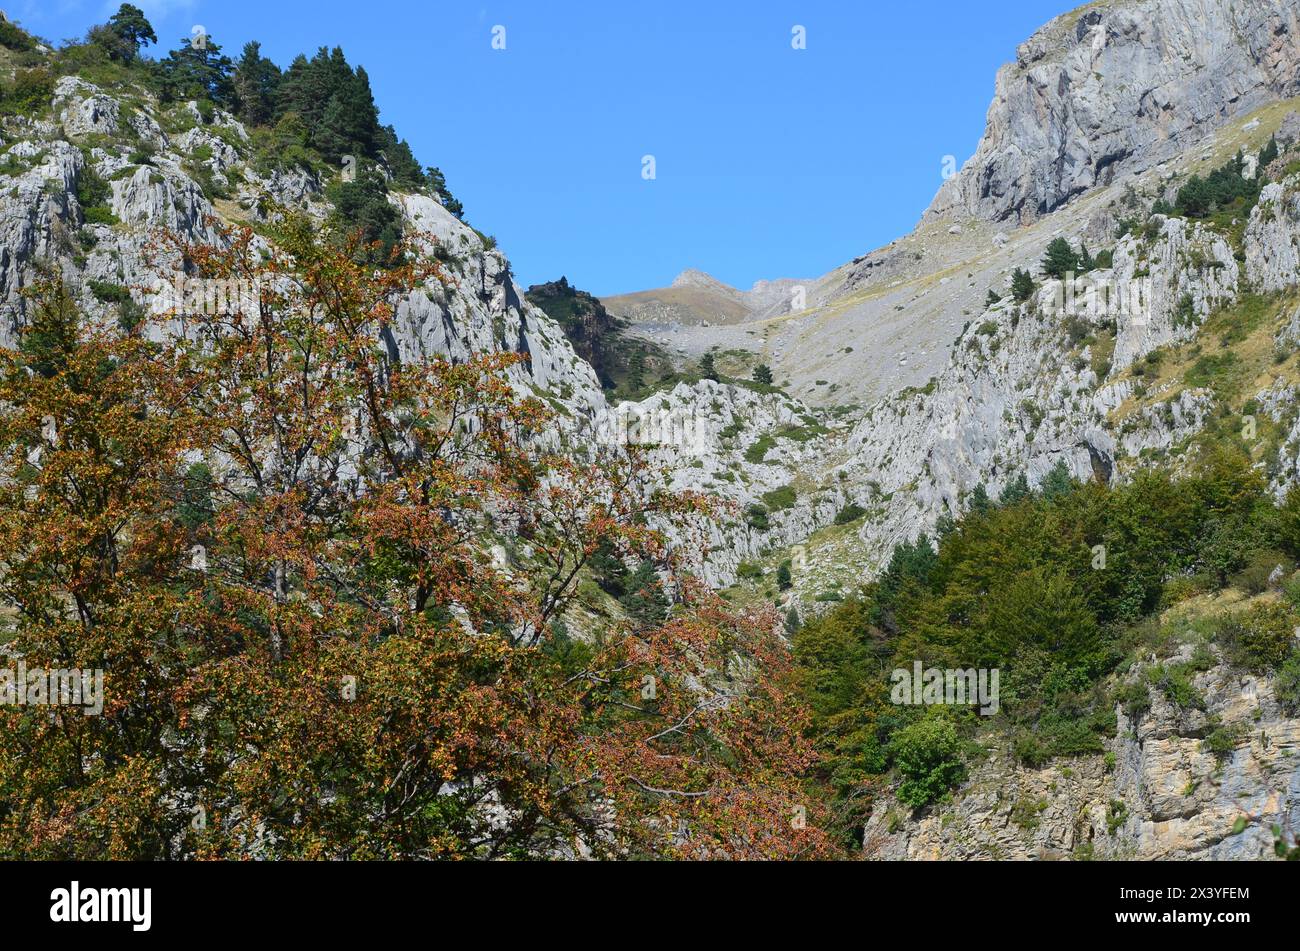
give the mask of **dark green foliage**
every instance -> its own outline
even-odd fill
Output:
[[[1013,272],[1011,289],[1014,299],[1018,302],[1023,303],[1031,297],[1035,289],[1035,283],[1031,275],[1028,271],[1018,268]]]
[[[1062,280],[1067,274],[1079,271],[1079,256],[1064,237],[1056,237],[1048,246],[1042,264],[1042,270],[1045,276]]]
[[[378,123],[378,112],[375,106],[366,71],[359,66],[354,72],[350,72],[332,92],[317,126],[312,130],[312,143],[330,163],[339,164],[345,155],[377,158],[381,153],[382,138]]]
[[[1280,668],[1274,681],[1275,694],[1279,703],[1290,716],[1294,716],[1300,712],[1300,651],[1293,650]]]
[[[0,86],[0,114],[29,116],[33,117],[45,112],[49,108],[54,86],[54,77],[46,67],[17,70],[11,85]]]
[[[747,524],[751,527],[760,530],[765,530],[769,528],[768,511],[764,506],[757,504],[751,504],[746,510],[745,516]]]
[[[245,123],[251,125],[263,125],[270,122],[276,114],[276,97],[281,77],[278,65],[260,54],[260,44],[254,40],[244,45],[240,59],[236,62],[232,79],[234,93],[237,101],[237,116]]]
[[[608,594],[615,598],[620,598],[628,591],[629,572],[621,557],[611,542],[604,538],[590,558],[589,567],[598,586]]]
[[[32,51],[36,46],[36,42],[31,36],[9,20],[0,17],[0,46],[19,52]]]
[[[464,211],[462,203],[453,197],[447,187],[444,173],[438,168],[430,166],[425,170],[431,191],[438,197],[446,209],[458,219],[463,219]]]
[[[719,377],[715,365],[714,356],[712,352],[706,352],[700,362],[700,374],[702,379],[717,381]]]
[[[1216,638],[1222,646],[1229,661],[1238,666],[1258,672],[1280,669],[1292,656],[1292,647],[1296,625],[1285,605],[1271,604],[1257,607],[1249,611],[1223,619],[1216,633]]]
[[[1149,690],[1145,680],[1140,679],[1122,685],[1115,691],[1115,699],[1128,719],[1135,721],[1139,719],[1150,709],[1151,701]]]
[[[964,778],[965,769],[960,756],[961,743],[952,722],[932,716],[913,723],[898,731],[890,745],[890,753],[901,778],[897,794],[900,801],[914,807],[923,807],[945,795]]]
[[[619,599],[630,619],[645,627],[650,627],[662,622],[667,616],[668,600],[658,579],[654,564],[648,560],[642,560],[627,582],[627,592]]]
[[[1269,142],[1259,154],[1258,159],[1258,167],[1260,171],[1277,159],[1279,155],[1279,147],[1275,135],[1270,138]]]
[[[354,181],[336,183],[326,192],[334,205],[334,217],[347,233],[359,232],[366,243],[376,245],[362,250],[362,257],[371,264],[386,264],[390,262],[394,248],[401,238],[400,215],[388,200],[385,180],[377,171],[366,169]]]
[[[855,503],[850,503],[840,510],[835,517],[833,522],[837,525],[843,525],[851,523],[859,519],[867,514],[866,509]]]
[[[762,494],[762,501],[770,512],[782,511],[793,507],[797,502],[797,492],[790,484]]]
[[[93,280],[88,281],[88,285],[93,295],[102,302],[116,305],[118,309],[119,322],[123,329],[129,331],[133,330],[143,321],[145,314],[144,308],[133,300],[129,288],[122,285]]]
[[[1263,182],[1259,176],[1248,178],[1243,177],[1245,162],[1243,154],[1239,152],[1233,160],[1213,171],[1205,178],[1193,175],[1178,192],[1176,203],[1178,213],[1191,218],[1204,218],[1239,201],[1242,205],[1242,214],[1247,213],[1257,200]]]
[[[998,669],[1001,673],[1000,712],[980,723],[1003,737],[1004,748],[1025,765],[1038,766],[1055,757],[1103,752],[1103,739],[1114,736],[1116,703],[1131,721],[1148,711],[1153,690],[1188,710],[1205,703],[1192,679],[1214,661],[1211,651],[1203,648],[1191,660],[1142,671],[1108,693],[1109,680],[1137,636],[1131,628],[1160,611],[1167,595],[1188,577],[1212,578],[1209,566],[1233,558],[1212,554],[1233,538],[1232,550],[1266,561],[1300,544],[1300,492],[1291,498],[1291,514],[1273,506],[1263,477],[1242,450],[1226,444],[1203,448],[1187,477],[1176,482],[1163,471],[1139,471],[1125,484],[1076,483],[1061,464],[1033,492],[1017,478],[997,504],[975,491],[965,519],[938,528],[938,550],[925,538],[898,547],[881,577],[825,614],[806,622],[793,643],[816,714],[813,732],[828,759],[824,775],[852,778],[836,788],[853,815],[859,814],[870,776],[863,764],[869,749],[877,772],[898,766],[893,738],[922,711],[890,702],[889,671],[921,661],[926,667]],[[1300,697],[1300,678],[1293,642],[1294,618],[1284,603],[1257,608],[1223,622],[1216,640],[1231,662],[1262,671],[1284,671],[1278,685]],[[928,801],[939,787],[897,770],[909,802]],[[978,719],[965,710],[950,722],[960,738]],[[1104,545],[1105,565],[1094,568],[1094,548]]]
[[[157,42],[157,37],[152,26],[141,9],[131,4],[123,3],[105,26],[92,28],[90,39],[106,51],[111,59],[123,62],[130,62],[136,60],[143,45]]]
[[[83,212],[84,220],[89,224],[113,224],[117,220],[107,205],[111,192],[111,187],[96,171],[91,164],[85,163],[77,175],[76,195]]]
[[[1070,475],[1068,467],[1063,460],[1059,460],[1043,479],[1039,489],[1045,498],[1052,499],[1070,492],[1074,485],[1073,479]]]
[[[1028,483],[1026,475],[1022,472],[1018,477],[1007,484],[999,496],[999,505],[1014,504],[1031,497],[1032,493]]]
[[[771,385],[773,382],[773,375],[771,369],[765,364],[759,364],[753,371],[752,378],[754,382],[764,385]]]
[[[776,578],[777,585],[780,590],[789,590],[792,586],[791,563],[790,559],[781,562],[777,569]]]
[[[427,184],[426,176],[406,139],[398,139],[395,129],[390,124],[379,129],[379,150],[389,170],[396,185],[409,189],[419,189]]]
[[[180,47],[170,52],[168,57],[154,64],[155,83],[163,102],[188,99],[206,100],[226,108],[234,104],[234,91],[231,79],[233,64],[211,36],[182,37]]]

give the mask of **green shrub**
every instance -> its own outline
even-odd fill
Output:
[[[1290,657],[1294,636],[1295,622],[1285,604],[1268,604],[1257,606],[1248,611],[1221,619],[1215,635],[1230,662],[1240,667],[1257,672],[1278,669]]]
[[[790,484],[766,493],[761,497],[769,512],[782,511],[793,507],[797,501],[797,492]]]
[[[1113,836],[1116,832],[1126,821],[1128,817],[1128,811],[1126,803],[1121,800],[1113,800],[1108,804],[1106,817],[1108,833]]]
[[[1274,690],[1279,703],[1288,714],[1293,716],[1300,711],[1300,652],[1293,651],[1279,669],[1274,681]]]
[[[1037,769],[1047,764],[1051,758],[1051,752],[1034,732],[1027,730],[1021,730],[1016,733],[1012,742],[1012,753],[1016,760],[1031,768]]]
[[[1205,708],[1205,699],[1191,682],[1191,671],[1183,664],[1173,664],[1167,666],[1154,668],[1148,671],[1148,677],[1153,685],[1157,687],[1171,703],[1183,710]]]
[[[751,504],[746,510],[746,523],[752,528],[760,530],[767,530],[769,527],[768,512],[766,508],[759,504]]]
[[[850,503],[840,510],[835,517],[833,522],[837,525],[845,525],[858,520],[867,514],[867,510],[861,506],[855,503]]]
[[[752,464],[760,464],[764,462],[768,452],[775,444],[775,438],[770,434],[764,434],[752,445],[747,449],[744,455],[746,461]]]
[[[41,67],[17,71],[12,84],[0,89],[0,113],[33,117],[45,112],[50,106],[54,85],[54,77],[48,69]]]
[[[1126,718],[1132,721],[1137,721],[1150,710],[1151,703],[1149,691],[1145,681],[1139,680],[1123,684],[1115,690],[1115,700],[1120,706]]]
[[[107,203],[111,194],[111,186],[102,178],[91,164],[87,162],[81,169],[77,179],[76,195],[83,212],[85,222],[89,224],[115,224],[118,220]]]
[[[893,761],[901,779],[897,794],[900,801],[917,809],[943,797],[965,777],[965,769],[960,756],[961,744],[954,726],[949,721],[936,717],[930,717],[913,723],[896,732],[889,748]]]
[[[1236,724],[1232,726],[1217,725],[1201,742],[1202,748],[1220,760],[1231,755],[1246,734],[1246,730],[1243,724]]]
[[[25,52],[35,49],[36,44],[33,38],[10,21],[0,17],[0,45],[17,52]]]
[[[1259,594],[1268,589],[1269,579],[1276,568],[1280,565],[1287,569],[1287,557],[1280,552],[1272,550],[1264,550],[1248,555],[1243,569],[1230,579],[1230,583],[1235,587],[1250,594]]]

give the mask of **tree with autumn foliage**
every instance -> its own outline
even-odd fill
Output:
[[[30,857],[107,858],[808,857],[830,855],[820,807],[803,783],[814,760],[775,613],[736,614],[691,582],[683,553],[668,546],[664,527],[708,518],[707,500],[673,492],[634,448],[592,445],[575,452],[554,437],[552,411],[510,385],[519,357],[487,353],[459,363],[401,352],[400,302],[445,277],[421,235],[390,249],[273,208],[266,239],[239,228],[214,247],[162,241],[156,264],[251,290],[226,306],[161,313],[127,331],[88,323],[57,276],[35,288],[33,318],[17,349],[0,354],[0,538],[6,546],[0,577],[10,655],[52,667],[104,668],[106,703],[102,717],[0,706],[0,853]],[[636,564],[638,591],[664,604],[572,638],[565,620],[593,558]]]

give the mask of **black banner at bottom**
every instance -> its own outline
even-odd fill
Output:
[[[749,932],[764,933],[776,922],[814,934],[856,919],[872,934],[880,927],[925,928],[945,923],[979,928],[1042,923],[1068,935],[1131,931],[1182,934],[1193,929],[1224,938],[1256,928],[1294,930],[1297,869],[1285,863],[970,863],[705,864],[643,863],[196,863],[190,864],[0,863],[6,934],[10,937],[41,931],[84,939],[100,933],[131,941],[236,938],[260,933],[264,927],[292,928],[296,936],[338,940],[415,927],[434,918],[444,927],[482,929],[485,935],[537,938],[545,933],[634,934],[641,930],[679,936],[686,919],[694,938],[712,931],[732,939]]]

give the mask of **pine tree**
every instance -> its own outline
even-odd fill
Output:
[[[388,200],[386,184],[382,176],[368,168],[353,181],[338,183],[328,191],[334,205],[334,216],[343,231],[350,234],[359,230],[365,243],[378,242],[378,246],[364,251],[365,260],[370,264],[381,265],[390,263],[392,251],[401,238],[401,226],[399,214]]]
[[[633,352],[628,365],[628,375],[624,385],[630,393],[637,393],[644,387],[645,359],[644,352],[638,348]]]
[[[975,516],[987,514],[992,510],[994,506],[987,493],[987,489],[983,483],[978,483],[971,493],[968,510],[970,514]]]
[[[255,40],[245,44],[240,58],[235,65],[232,81],[234,94],[237,101],[237,114],[244,123],[252,125],[264,125],[271,121],[275,114],[276,95],[281,78],[280,70],[272,61],[260,54],[260,44]]]
[[[706,352],[700,362],[700,373],[702,378],[713,381],[718,381],[719,377],[716,369],[714,356],[712,352]]]
[[[230,77],[234,66],[228,57],[222,54],[220,45],[210,36],[206,36],[203,43],[195,45],[189,37],[183,37],[179,48],[170,52],[168,57],[154,65],[163,99],[170,100],[187,97],[207,99],[221,106],[232,105],[234,96]]]
[[[399,140],[393,127],[389,125],[380,128],[378,132],[379,150],[385,164],[388,168],[395,184],[414,189],[420,188],[427,184],[426,176],[420,164],[416,159],[407,140]]]
[[[1022,303],[1028,300],[1035,291],[1035,283],[1031,275],[1027,270],[1017,269],[1013,272],[1011,289],[1015,300]]]
[[[1269,142],[1259,154],[1256,175],[1258,178],[1263,172],[1264,168],[1276,160],[1279,154],[1279,147],[1275,135],[1270,138]]]
[[[598,586],[609,595],[617,599],[622,597],[628,592],[629,572],[613,544],[606,538],[601,540],[598,546],[591,556],[588,565]]]
[[[378,123],[378,114],[365,70],[359,67],[354,74],[349,73],[332,94],[323,112],[319,127],[313,131],[313,144],[329,162],[338,163],[344,155],[378,157],[380,134]]]
[[[1004,505],[1013,504],[1030,497],[1032,492],[1028,484],[1026,475],[1022,471],[1016,479],[1006,485],[999,496],[999,504]]]
[[[765,364],[759,364],[753,371],[752,378],[754,382],[763,385],[772,385],[774,378],[770,367]]]
[[[122,41],[123,47],[127,52],[126,60],[132,60],[139,55],[140,47],[147,43],[158,43],[159,39],[153,30],[153,26],[144,15],[144,10],[132,4],[122,4],[108,21],[108,29]]]
[[[781,562],[777,569],[776,578],[778,589],[784,591],[792,588],[792,581],[791,560],[786,560]]]
[[[632,574],[627,584],[627,593],[619,600],[630,619],[643,626],[652,626],[662,622],[667,616],[668,602],[658,578],[653,562],[643,559]]]
[[[1058,497],[1070,492],[1075,485],[1064,460],[1059,460],[1043,479],[1040,488],[1044,498],[1050,499]]]
[[[1042,264],[1042,270],[1045,276],[1058,279],[1064,279],[1067,274],[1079,271],[1079,256],[1071,247],[1068,241],[1063,237],[1057,237],[1048,246]]]
[[[445,208],[458,219],[463,219],[464,211],[462,203],[454,198],[447,187],[444,173],[437,167],[430,166],[426,170],[426,177],[430,188],[442,203]]]

